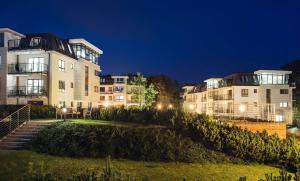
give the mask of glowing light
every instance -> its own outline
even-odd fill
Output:
[[[192,110],[196,107],[192,104],[190,104],[189,107],[190,110]]]
[[[172,109],[173,107],[172,103],[171,105],[170,103],[168,106],[169,109]]]
[[[62,112],[65,113],[67,112],[67,108],[62,108]]]
[[[105,102],[104,105],[105,107],[109,107],[110,105],[110,103],[109,102]]]
[[[239,106],[240,113],[241,112],[245,112],[246,110],[246,106],[243,104]]]
[[[162,109],[162,105],[160,104],[158,104],[157,107],[157,109],[161,110]]]

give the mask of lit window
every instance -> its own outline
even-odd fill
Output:
[[[275,121],[280,122],[284,121],[283,120],[283,115],[276,115],[275,117]]]
[[[65,69],[65,61],[61,60],[59,60],[59,71],[63,71],[64,73]]]
[[[115,86],[114,88],[114,92],[117,92],[122,93],[124,91],[124,87],[122,86]]]
[[[75,64],[71,63],[70,68],[73,69],[74,69],[74,65]]]
[[[288,102],[280,102],[280,107],[283,108],[287,108],[288,106]]]
[[[105,96],[100,96],[100,101],[104,101],[105,100]]]
[[[120,101],[124,101],[124,96],[115,96],[115,101],[122,102]]]

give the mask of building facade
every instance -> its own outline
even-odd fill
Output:
[[[2,28],[0,31],[0,104],[26,104],[49,105],[61,107],[72,107],[76,108],[99,107],[99,97],[100,67],[98,63],[98,59],[103,52],[100,49],[83,39],[62,39],[50,33],[36,33],[24,35],[8,28]]]
[[[144,98],[144,91],[142,87],[131,85],[128,76],[114,76],[106,75],[104,76],[100,76],[100,86],[99,90],[100,94],[100,106],[103,107],[123,107],[128,108],[134,106],[134,107],[143,106],[145,101]],[[140,95],[135,93],[140,92],[142,93]]]
[[[290,124],[293,122],[293,102],[292,95],[294,84],[289,82],[289,76],[292,72],[291,71],[271,70],[259,70],[252,73],[241,73],[235,74],[222,78],[212,78],[205,80],[202,84],[194,86],[183,86],[183,109],[187,111],[203,114],[213,115],[220,118],[227,119],[252,119],[272,121],[279,121],[277,122],[285,121]]]

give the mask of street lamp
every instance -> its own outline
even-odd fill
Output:
[[[158,104],[157,107],[158,110],[161,110],[162,109],[162,105],[160,104]]]
[[[245,116],[246,106],[243,104],[242,103],[239,107],[239,111],[242,113],[244,113],[244,122],[245,120]]]
[[[66,116],[67,108],[63,107],[65,108],[62,108],[62,110],[64,117],[64,121],[66,121]]]

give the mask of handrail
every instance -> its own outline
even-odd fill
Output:
[[[6,137],[12,133],[18,128],[29,121],[30,121],[30,104],[26,105],[14,112],[4,118],[0,120],[0,141],[1,141]]]

